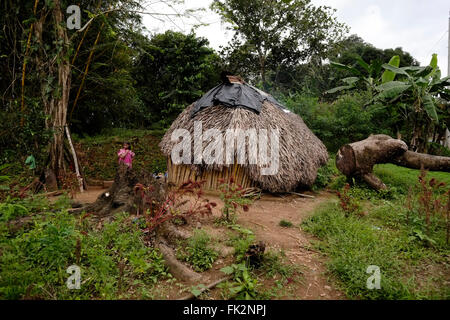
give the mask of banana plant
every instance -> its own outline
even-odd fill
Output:
[[[361,83],[363,83],[367,89],[371,96],[380,80],[381,67],[382,65],[380,61],[376,60],[370,62],[370,64],[366,62],[359,56],[355,59],[357,64],[363,68],[363,72],[354,66],[346,65],[331,61],[330,64],[334,67],[341,70],[347,71],[353,74],[354,76],[341,79],[341,81],[345,83],[345,85],[339,86],[331,89],[325,92],[325,94],[330,94],[346,90],[350,90],[358,88]]]
[[[432,58],[429,65],[424,67],[416,66],[399,67],[392,64],[383,64],[382,66],[385,70],[382,79],[382,84],[378,85],[375,89],[378,93],[374,98],[374,102],[380,102],[388,106],[397,106],[402,109],[402,113],[405,119],[412,124],[413,132],[410,144],[415,147],[421,152],[425,152],[431,128],[440,128],[441,131],[448,127],[449,116],[448,103],[450,96],[450,90],[446,87],[450,85],[450,76],[441,78],[441,73],[438,67],[437,55],[433,54]]]

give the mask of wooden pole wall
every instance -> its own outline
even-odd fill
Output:
[[[177,186],[189,180],[196,181],[206,180],[204,188],[208,190],[217,190],[220,184],[219,180],[223,179],[227,182],[230,177],[233,177],[236,184],[240,184],[243,188],[254,187],[255,183],[250,179],[243,168],[238,164],[234,164],[227,167],[223,166],[222,170],[211,170],[209,171],[203,170],[200,175],[196,175],[195,171],[188,165],[174,165],[169,158],[167,161],[168,182]]]

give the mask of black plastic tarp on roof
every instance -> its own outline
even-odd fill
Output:
[[[263,102],[266,100],[276,105],[280,108],[287,111],[285,107],[275,100],[271,95],[267,94],[252,86],[246,84],[234,83],[229,84],[223,84],[216,86],[195,102],[191,115],[192,117],[199,111],[204,108],[220,104],[231,107],[243,107],[254,111],[259,114],[261,110]]]

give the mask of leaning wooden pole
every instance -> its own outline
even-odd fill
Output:
[[[75,170],[77,178],[79,184],[80,192],[84,192],[83,181],[79,168],[78,161],[74,147],[72,141],[69,130],[68,126],[66,124],[65,129],[65,131],[68,139],[72,154],[73,157]]]

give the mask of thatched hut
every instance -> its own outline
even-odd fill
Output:
[[[271,96],[235,77],[227,76],[228,81],[212,89],[197,101],[189,106],[178,116],[164,136],[160,144],[163,153],[167,156],[168,182],[178,185],[188,180],[206,180],[205,189],[216,189],[222,179],[233,177],[235,182],[245,187],[254,186],[272,192],[288,192],[300,187],[312,186],[316,178],[318,169],[328,161],[328,154],[325,146],[310,130],[299,116],[286,109]],[[174,149],[184,139],[173,135],[180,130],[195,137],[198,124],[201,124],[203,133],[210,129],[215,129],[216,134],[220,133],[221,137],[201,140],[201,144],[190,140],[187,145],[188,149],[179,153],[186,162],[174,164],[172,153]],[[216,148],[225,142],[228,130],[241,129],[248,133],[252,130],[257,133],[267,132],[267,140],[252,140],[250,136],[244,137],[244,144],[239,145],[233,139],[233,146],[230,150],[232,160],[230,164],[228,149],[219,155]],[[268,148],[268,163],[263,164],[253,161],[250,156],[241,159],[242,152],[250,154],[250,147],[255,148],[255,141],[259,142],[257,148],[258,152]],[[206,151],[215,150],[211,153],[217,161],[212,163],[197,157]],[[278,169],[268,175],[266,170],[271,166]],[[277,137],[268,133],[279,133]]]

